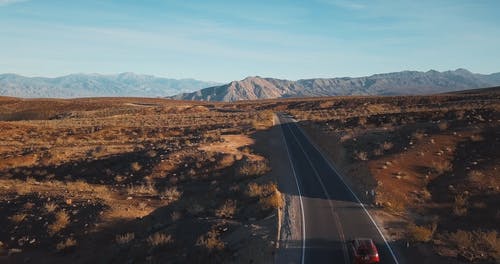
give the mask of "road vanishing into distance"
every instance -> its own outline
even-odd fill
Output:
[[[355,238],[371,238],[375,243],[379,252],[381,263],[398,263],[397,258],[369,214],[354,194],[344,182],[333,166],[329,163],[297,125],[295,120],[289,116],[281,114],[276,117],[276,124],[281,126],[284,141],[292,168],[292,175],[287,175],[288,179],[279,179],[278,183],[281,191],[287,195],[283,218],[287,224],[283,225],[280,240],[279,248],[275,258],[275,263],[352,263],[349,252],[349,241]]]

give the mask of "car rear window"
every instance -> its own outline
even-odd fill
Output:
[[[375,254],[376,253],[375,250],[374,246],[373,246],[371,241],[367,240],[361,240],[363,241],[359,241],[359,245],[357,251],[358,254],[361,255]]]

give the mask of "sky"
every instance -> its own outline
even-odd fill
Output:
[[[226,82],[252,76],[262,76],[296,80],[302,78],[360,76],[406,70],[426,71],[432,69],[441,71],[462,68],[479,73],[500,72],[500,0],[419,0],[367,0],[363,1],[331,0],[273,0],[233,1],[148,0],[137,1],[125,0],[0,0],[0,73],[16,73],[21,75],[54,77],[75,73],[91,73],[112,74],[130,72],[173,78],[192,78],[208,81]]]

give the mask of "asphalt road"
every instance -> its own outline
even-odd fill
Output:
[[[291,206],[296,208],[288,208],[289,211],[296,211],[295,215],[287,214],[283,217],[289,217],[294,219],[287,219],[291,226],[283,226],[296,234],[288,237],[293,237],[293,241],[289,238],[282,238],[276,259],[276,263],[351,263],[347,241],[360,237],[373,239],[379,251],[381,263],[398,263],[397,259],[386,242],[368,213],[343,181],[337,172],[308,139],[297,125],[294,119],[280,114],[278,120],[281,127],[293,173],[288,176],[287,182],[294,182],[293,188],[279,182],[280,187],[288,196],[297,198]]]

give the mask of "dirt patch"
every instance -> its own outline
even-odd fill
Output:
[[[241,160],[244,156],[252,160],[262,160],[262,156],[256,155],[251,153],[249,146],[255,144],[255,140],[248,136],[244,135],[222,135],[221,138],[222,142],[206,145],[202,145],[199,149],[203,151],[214,152],[222,153],[232,155],[234,156],[236,160]]]

